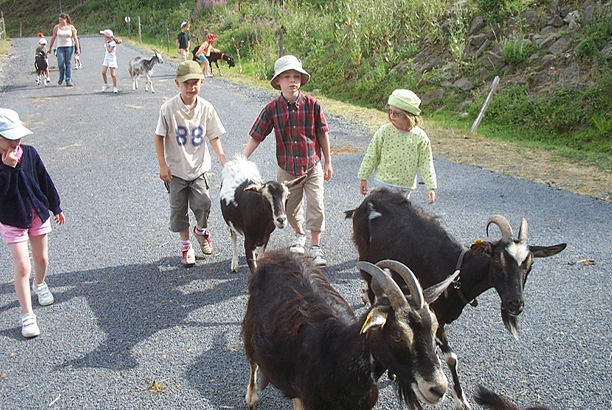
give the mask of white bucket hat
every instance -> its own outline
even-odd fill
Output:
[[[19,118],[18,113],[13,110],[4,108],[0,108],[0,135],[5,138],[9,140],[17,140],[23,137],[32,133],[29,129],[23,126]]]
[[[310,76],[302,67],[301,61],[292,55],[288,55],[281,57],[275,62],[274,71],[274,75],[270,83],[274,89],[280,90],[280,87],[275,81],[278,76],[284,72],[290,70],[295,70],[301,73],[302,80],[301,83],[302,86],[306,84],[309,80]]]

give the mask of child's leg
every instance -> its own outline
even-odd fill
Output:
[[[289,188],[289,194],[287,199],[286,208],[287,221],[297,234],[304,234],[303,225],[303,203],[304,181]],[[295,177],[279,167],[277,169],[277,177],[278,183],[295,179]]]
[[[35,275],[33,284],[38,285],[44,282],[47,273],[48,265],[48,234],[36,236],[30,236],[30,241],[32,252],[32,256],[34,263],[34,271]]]
[[[116,69],[113,67],[110,68],[110,72],[113,82],[113,86],[115,87],[117,86]]]
[[[31,270],[27,241],[21,241],[23,242],[12,243],[8,244],[9,250],[12,256],[14,265],[14,285],[16,294],[23,314],[28,313],[32,313],[32,305],[29,279]]]
[[[107,71],[108,67],[104,65],[102,67],[102,76],[104,84],[107,84]]]
[[[209,186],[206,177],[203,175],[191,182],[189,192],[189,206],[195,216],[197,228],[207,228],[207,223],[212,203],[209,194]]]
[[[321,232],[325,229],[324,204],[324,173],[320,162],[310,172],[304,183],[304,191],[306,198],[305,228],[311,231],[311,247],[320,245]]]

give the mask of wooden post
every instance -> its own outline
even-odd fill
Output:
[[[138,29],[139,43],[142,44],[142,40],[141,25],[140,17],[139,15],[137,19],[138,21]]]
[[[19,36],[21,39],[22,35],[22,23],[20,20],[19,29]]]
[[[471,128],[471,133],[475,133],[481,121],[488,106],[497,87],[500,79],[499,76],[496,76],[492,83],[491,89],[485,101],[481,110]]]
[[[279,30],[279,58],[283,56],[284,54],[284,34],[286,33],[286,29],[284,26],[280,26],[282,27]]]
[[[170,42],[169,31],[167,21],[165,23],[166,33],[167,51],[167,53],[169,53],[170,47]]]

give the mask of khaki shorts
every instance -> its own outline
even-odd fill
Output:
[[[191,209],[195,217],[198,227],[202,228],[206,228],[211,206],[211,200],[208,193],[209,187],[205,173],[194,180],[188,181],[173,176],[168,184],[170,208],[170,231],[175,232],[180,232],[190,227],[188,208]]]
[[[289,223],[295,231],[303,227],[307,230],[316,231],[325,231],[324,202],[324,176],[321,161],[307,174],[307,177],[299,184],[293,186],[290,190],[286,206],[286,212]],[[278,182],[292,181],[295,177],[279,167],[277,170],[277,178]],[[303,201],[304,193],[306,198],[305,226],[303,226],[304,222]]]

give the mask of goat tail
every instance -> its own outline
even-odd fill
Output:
[[[502,397],[496,393],[486,388],[481,385],[478,385],[474,398],[477,403],[482,406],[489,409],[494,410],[521,410],[517,406],[508,400]]]
[[[349,219],[352,218],[355,211],[355,209],[350,210],[344,211],[345,219]]]

